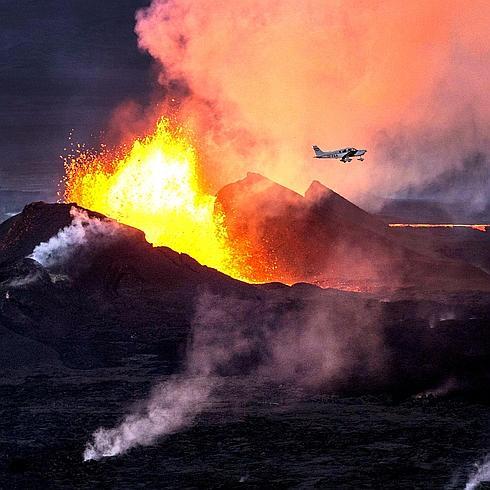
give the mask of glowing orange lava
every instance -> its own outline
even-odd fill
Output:
[[[120,157],[115,157],[103,152],[96,154],[78,150],[76,155],[65,160],[66,173],[64,198],[65,202],[75,202],[81,206],[104,214],[120,222],[144,231],[149,242],[157,246],[167,246],[177,251],[186,253],[205,265],[215,268],[237,279],[252,280],[241,271],[228,242],[226,230],[223,224],[223,216],[214,209],[215,197],[203,191],[198,178],[198,159],[194,149],[182,130],[172,130],[167,119],[161,119],[153,134],[135,141],[129,150]]]
[[[483,232],[486,232],[487,228],[490,228],[490,224],[428,224],[424,223],[420,224],[410,223],[393,223],[388,225],[389,227],[402,228],[455,228],[459,227],[460,228],[468,228]]]

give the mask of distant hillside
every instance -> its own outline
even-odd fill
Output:
[[[323,286],[354,290],[380,290],[412,287],[427,290],[441,290],[490,289],[490,277],[480,269],[462,261],[437,253],[423,245],[423,240],[417,248],[401,234],[394,234],[382,220],[368,213],[318,182],[313,182],[304,197],[258,174],[250,173],[243,179],[223,187],[217,194],[217,205],[225,215],[225,221],[233,246],[242,250],[242,255],[248,257],[248,265],[256,271],[262,280],[278,280],[290,283],[303,281],[316,283]]]
[[[0,190],[0,223],[11,216],[20,212],[25,205],[34,201],[46,200],[46,201],[55,199],[55,197],[44,191],[28,191],[6,190]]]
[[[415,223],[490,223],[490,207],[480,210],[472,210],[465,202],[455,203],[447,203],[433,200],[415,199],[392,199],[384,201],[384,204],[377,214],[381,217],[389,221]]]

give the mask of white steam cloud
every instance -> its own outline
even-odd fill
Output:
[[[476,465],[476,470],[467,483],[466,482],[465,490],[473,490],[477,488],[481,483],[486,482],[490,482],[490,455],[487,455],[482,463]]]
[[[73,206],[70,210],[70,214],[72,218],[72,222],[53,236],[46,242],[41,243],[35,247],[30,257],[40,263],[47,268],[63,265],[77,254],[83,246],[94,240],[107,242],[113,240],[122,229],[116,222],[106,219],[101,219],[94,217],[89,217],[86,211]]]
[[[166,384],[157,386],[150,398],[140,410],[125,417],[124,421],[118,427],[111,429],[100,428],[93,435],[93,442],[87,444],[83,457],[84,461],[95,460],[120,454],[138,445],[149,445],[163,435],[169,435],[189,425],[195,417],[203,408],[211,393],[213,384],[209,379],[200,377],[192,378],[184,376],[182,379],[176,378]]]

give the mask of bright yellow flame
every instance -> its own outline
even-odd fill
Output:
[[[136,140],[127,154],[118,159],[108,160],[105,154],[94,155],[78,150],[78,155],[65,161],[66,181],[64,200],[104,214],[120,222],[144,231],[149,242],[158,246],[165,245],[179,252],[187,253],[201,263],[219,270],[239,279],[245,279],[234,262],[221,215],[214,210],[215,197],[202,191],[198,177],[198,163],[195,150],[181,131],[172,131],[167,120],[161,119],[154,133],[140,140]]]

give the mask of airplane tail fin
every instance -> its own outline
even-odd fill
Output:
[[[314,151],[316,156],[320,156],[323,152],[318,146],[314,145],[312,147]]]

